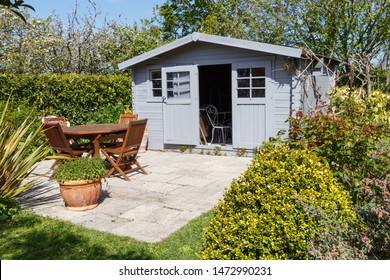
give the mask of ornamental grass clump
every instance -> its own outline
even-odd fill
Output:
[[[319,226],[322,216],[313,215],[307,210],[309,206],[315,209],[321,209],[322,213],[331,214],[338,224],[347,226],[347,222],[355,219],[355,215],[351,208],[351,200],[349,195],[336,180],[326,162],[307,150],[301,150],[291,149],[285,145],[280,143],[274,146],[269,144],[259,149],[248,169],[237,179],[233,180],[232,184],[216,207],[214,216],[209,226],[205,231],[201,255],[201,259],[224,259],[228,260],[261,259],[311,259],[308,249],[309,243],[316,233],[322,230]]]
[[[22,192],[32,186],[40,177],[30,180],[26,180],[34,169],[37,163],[45,159],[50,150],[46,143],[38,144],[40,139],[41,129],[40,125],[35,127],[35,121],[27,118],[16,128],[13,123],[5,118],[8,112],[8,106],[9,102],[7,102],[0,117],[0,220],[4,220],[10,218],[13,214],[17,212],[18,204],[14,198]]]

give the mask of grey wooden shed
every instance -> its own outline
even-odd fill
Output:
[[[302,49],[268,44],[199,33],[194,33],[187,36],[120,63],[119,70],[131,70],[132,82],[133,111],[139,114],[139,118],[148,118],[148,149],[165,149],[184,145],[202,148],[206,143],[202,142],[203,121],[200,121],[204,104],[212,104],[220,111],[230,115],[232,129],[226,149],[252,149],[271,137],[275,137],[280,130],[288,130],[290,124],[286,121],[293,109],[305,109],[318,99],[315,94],[328,92],[334,83],[332,77],[322,68],[323,64],[319,63],[310,68],[310,76],[315,77],[317,92],[306,88],[301,78],[302,70],[308,65]]]

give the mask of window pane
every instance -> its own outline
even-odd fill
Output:
[[[250,68],[245,68],[241,69],[237,69],[237,76],[240,77],[250,77]]]
[[[185,83],[180,83],[178,86],[178,91],[180,92],[189,91],[190,87],[190,83],[188,82],[183,82]]]
[[[250,90],[248,89],[238,89],[238,98],[249,98],[250,96]]]
[[[255,78],[257,79],[252,79],[252,86],[255,87],[265,87],[265,79],[263,78]]]
[[[259,68],[252,68],[252,77],[256,77],[265,76],[265,68],[263,67]]]
[[[168,80],[167,85],[167,89],[173,89],[174,85],[173,87],[173,82],[169,82]]]
[[[179,81],[189,81],[190,78],[188,77],[190,76],[189,73],[190,72],[180,72],[178,73],[179,75]]]
[[[173,80],[173,79],[176,74],[177,73],[169,72],[167,74],[167,80]]]
[[[237,84],[239,88],[246,87],[250,87],[250,80],[248,79],[239,79],[238,81],[237,79]]]
[[[162,86],[161,81],[162,80],[153,80],[152,83],[153,88],[161,88],[161,84]]]
[[[179,96],[177,97],[184,99],[189,99],[190,97],[190,91],[184,91],[186,92],[181,92]]]
[[[153,89],[153,97],[161,97],[162,95],[162,90],[158,89]]]
[[[265,89],[253,89],[252,92],[252,97],[255,98],[261,98],[265,97]]]
[[[152,79],[161,79],[161,71],[152,71]]]

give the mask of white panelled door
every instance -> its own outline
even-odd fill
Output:
[[[175,66],[173,67],[166,67],[162,68],[162,93],[164,102],[163,106],[164,128],[164,144],[198,145],[199,141],[199,103],[198,74],[198,70],[197,66]]]

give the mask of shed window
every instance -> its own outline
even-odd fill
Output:
[[[189,99],[190,97],[190,74],[187,70],[183,72],[168,72],[166,73],[167,77],[166,76],[167,83],[166,88],[167,86],[167,98],[169,99],[176,98]]]
[[[265,98],[265,67],[258,67],[256,68],[237,68],[237,90],[238,98]]]
[[[151,70],[150,73],[150,77],[152,86],[152,97],[162,97],[162,83],[161,74],[161,70]]]

